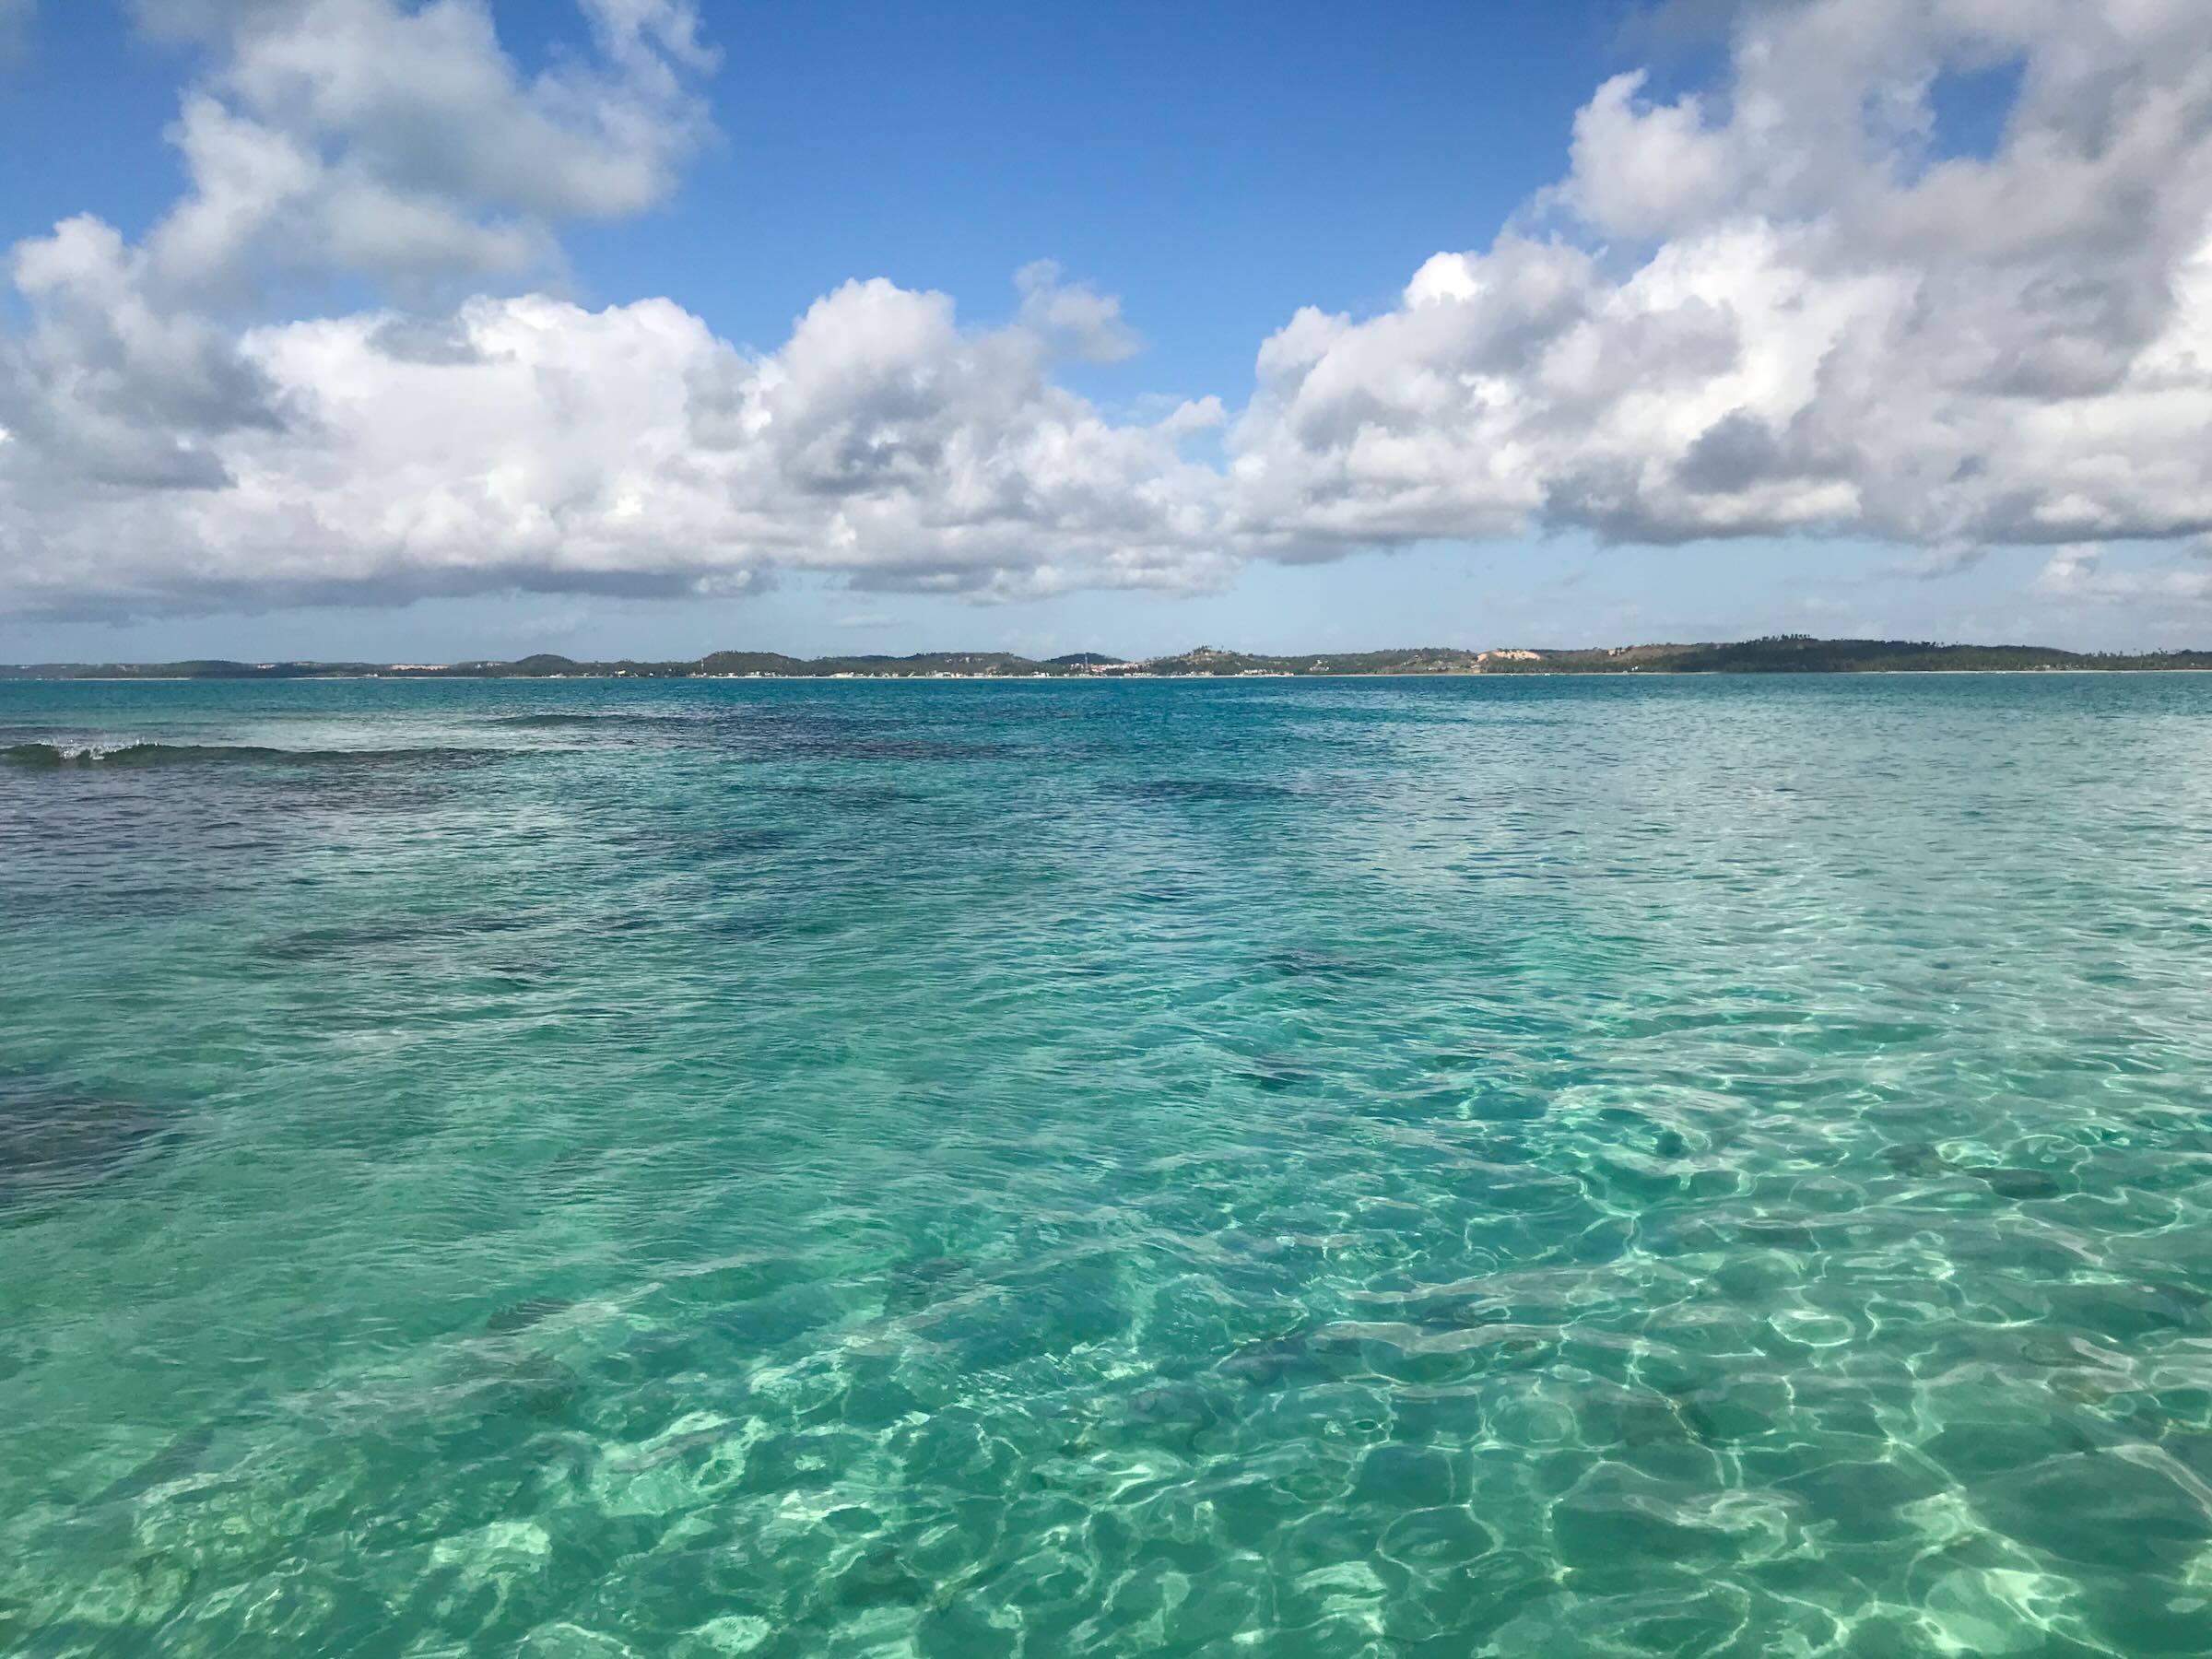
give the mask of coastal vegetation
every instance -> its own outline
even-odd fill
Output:
[[[473,660],[450,665],[296,661],[253,663],[209,659],[166,663],[0,665],[0,679],[135,679],[497,678],[622,677],[653,679],[715,677],[993,678],[1171,677],[1208,677],[1591,674],[1746,674],[2212,670],[2212,650],[2176,650],[2131,653],[2078,653],[2041,646],[1967,644],[1779,635],[1735,642],[1660,643],[1580,649],[1429,647],[1361,653],[1269,654],[1202,647],[1168,656],[1133,661],[1086,651],[1038,661],[998,651],[801,658],[768,652],[725,651],[686,661],[587,661],[543,653],[511,661]]]

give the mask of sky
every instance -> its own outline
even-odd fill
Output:
[[[763,5],[723,0],[0,0],[0,661],[680,655],[729,647],[800,653],[1555,646],[1802,632],[2141,648],[2212,641],[2212,13],[2200,0],[1637,0],[1507,4]]]

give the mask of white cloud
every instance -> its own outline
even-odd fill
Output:
[[[2193,0],[2087,6],[2063,0],[1818,0],[1747,15],[1724,97],[1645,102],[1640,76],[1608,81],[1576,122],[1572,171],[1546,205],[1569,216],[1574,241],[1505,237],[1485,253],[1441,255],[1417,276],[1397,310],[1363,322],[1304,312],[1262,350],[1260,394],[1235,433],[1244,527],[1271,545],[1308,548],[1575,524],[1633,542],[1830,529],[1932,547],[2188,535],[2212,523],[2212,458],[2199,440],[2212,411],[2212,10]],[[1929,90],[1940,72],[2018,60],[2022,88],[1999,151],[1984,161],[1934,153]]]
[[[250,300],[265,277],[369,276],[403,294],[429,294],[441,280],[526,272],[552,256],[557,220],[631,213],[660,199],[702,121],[684,75],[709,63],[688,0],[588,0],[602,57],[525,80],[498,45],[488,11],[475,0],[140,0],[141,19],[157,34],[213,48],[212,67],[187,92],[171,135],[191,181],[183,198],[135,246],[97,218],[78,217],[15,247],[7,267],[31,317],[28,330],[0,338],[0,591],[128,604],[132,594],[186,593],[219,574],[223,592],[253,593],[253,573],[209,549],[249,546],[283,454],[328,462],[330,429],[319,423],[316,387],[303,402],[276,380],[264,335],[243,336],[216,319]],[[159,568],[142,574],[113,571],[112,550],[86,565],[75,550],[118,524],[147,539],[134,557]],[[290,564],[318,558],[344,569],[347,549],[302,547],[266,572],[271,592],[286,591]],[[189,503],[163,499],[180,488],[203,493]],[[395,568],[405,557],[396,545],[380,561]]]
[[[1014,278],[1021,298],[1021,322],[1067,356],[1096,363],[1117,362],[1138,354],[1143,343],[1122,319],[1119,299],[1100,294],[1087,285],[1064,283],[1062,267],[1054,261],[1041,259],[1018,270]]]
[[[2074,604],[2190,607],[2212,606],[2212,569],[2193,569],[2171,563],[2150,569],[2109,568],[2104,549],[2095,546],[2069,546],[2055,550],[2036,578],[2032,588],[2040,597]]]
[[[213,46],[218,57],[171,134],[191,173],[192,191],[149,240],[148,253],[170,288],[187,296],[246,280],[257,262],[402,279],[524,270],[548,252],[556,222],[632,215],[666,196],[679,163],[705,132],[706,115],[687,77],[713,65],[688,0],[582,0],[601,53],[525,77],[500,46],[484,0],[139,0],[139,16],[157,33]]]
[[[1959,568],[1989,545],[2189,538],[2212,520],[2212,10],[2195,0],[1817,0],[1740,11],[1724,83],[1670,100],[1636,75],[1607,81],[1573,124],[1569,174],[1485,250],[1436,254],[1380,316],[1301,310],[1259,348],[1250,402],[1230,420],[1214,398],[1116,420],[1058,382],[1057,365],[1124,359],[1139,344],[1115,301],[1041,262],[1018,272],[1010,322],[963,327],[948,296],[855,280],[816,301],[776,350],[744,353],[669,300],[592,311],[531,293],[451,301],[451,282],[517,284],[556,259],[560,223],[631,214],[665,197],[703,124],[694,83],[715,62],[688,0],[580,0],[594,53],[528,76],[503,53],[479,0],[139,0],[147,26],[209,53],[171,134],[191,178],[184,199],[135,246],[88,218],[18,246],[9,267],[32,321],[0,349],[0,606],[127,610],[486,589],[732,591],[794,567],[841,572],[858,585],[1013,598],[1083,586],[1218,587],[1251,558],[1318,559],[1374,546],[1580,527],[1619,541],[1830,532],[1897,542],[1922,569]],[[244,329],[220,324],[270,276],[370,277],[392,298],[384,310]],[[1940,76],[2017,64],[2020,91],[1993,154],[1947,155],[1934,115]],[[2184,568],[2151,585],[2071,551],[2045,571],[2041,594],[2159,605],[2194,594]],[[1220,464],[1193,459],[1194,435],[1219,426]]]
[[[695,71],[709,71],[719,64],[721,54],[700,39],[699,18],[692,0],[583,0],[585,10],[614,59],[629,64],[660,53],[676,64]]]
[[[659,592],[744,590],[781,567],[841,570],[860,585],[1016,597],[1077,586],[1218,584],[1229,567],[1209,555],[1212,473],[1177,458],[1177,443],[1217,412],[1189,406],[1148,426],[1116,426],[1050,381],[1048,339],[1022,323],[979,332],[959,328],[948,299],[878,282],[849,284],[813,306],[778,353],[747,358],[673,302],[654,300],[593,312],[545,297],[478,300],[435,322],[386,313],[262,327],[240,341],[237,362],[283,419],[229,425],[222,489],[84,491],[51,516],[0,513],[0,539],[42,550],[15,564],[10,599],[24,606],[160,608],[203,603],[383,598],[496,586]]]
[[[65,524],[78,506],[79,490],[215,488],[229,475],[216,441],[244,429],[275,426],[280,419],[277,394],[223,330],[200,314],[161,307],[147,291],[147,257],[98,219],[78,217],[14,251],[11,276],[37,320],[29,334],[0,340],[0,426],[9,436],[0,450],[0,502],[36,510]],[[37,559],[42,539],[34,525],[22,543],[28,557]]]

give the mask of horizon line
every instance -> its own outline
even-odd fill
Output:
[[[1357,650],[1287,651],[1203,645],[1145,656],[1121,656],[1087,649],[1038,657],[1005,649],[833,653],[806,656],[772,649],[723,648],[687,657],[594,657],[540,651],[511,657],[474,656],[438,662],[366,658],[274,658],[258,661],[218,656],[152,659],[50,660],[0,664],[0,675],[108,668],[140,672],[165,667],[237,670],[249,675],[308,669],[428,676],[542,664],[581,668],[703,669],[709,663],[776,661],[807,668],[834,664],[971,664],[979,667],[1140,671],[1154,665],[1218,661],[1310,666],[1310,670],[1361,659],[1462,664],[1496,672],[1530,672],[1524,665],[1563,659],[1588,661],[1636,655],[1743,651],[1764,646],[1781,652],[1854,649],[1918,653],[1978,652],[2008,653],[2079,661],[2119,661],[2212,656],[2212,647],[2187,645],[2087,650],[2024,642],[1789,634],[1767,634],[1734,640],[1669,640],[1587,646],[1388,646]]]

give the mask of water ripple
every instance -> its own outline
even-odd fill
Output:
[[[0,685],[0,1404],[26,1431],[0,1441],[0,1647],[11,1652],[861,1655],[2191,1654],[2212,1613],[2212,1030],[2203,1018],[2212,686],[2190,676],[1755,681],[948,685],[619,684]]]

